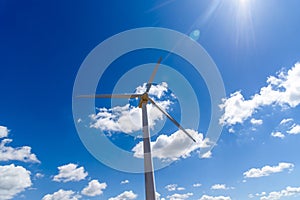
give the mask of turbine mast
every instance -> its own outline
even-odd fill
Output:
[[[148,122],[147,107],[147,101],[143,101],[142,104],[142,115],[143,135],[143,140],[144,160],[144,172],[146,196],[146,200],[155,200],[155,185],[153,167],[151,151],[150,138]]]

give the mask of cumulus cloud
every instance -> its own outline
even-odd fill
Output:
[[[69,190],[63,190],[62,189],[58,190],[59,191],[52,193],[54,194],[48,194],[43,197],[42,200],[77,200],[81,198],[82,197],[74,192],[75,191]]]
[[[60,174],[55,175],[53,179],[53,181],[61,182],[78,181],[85,179],[88,174],[89,173],[85,172],[84,167],[78,167],[78,165],[76,164],[71,163],[66,165],[60,166],[58,167],[59,173]]]
[[[155,199],[158,200],[165,200],[165,198],[161,197],[161,194],[157,192],[155,194]]]
[[[198,200],[231,200],[231,197],[225,196],[212,196],[204,195]]]
[[[44,174],[40,173],[36,173],[34,176],[35,179],[43,178],[44,176]]]
[[[163,95],[167,92],[168,88],[168,84],[166,82],[162,82],[162,83],[156,85],[154,84],[152,85],[149,91],[149,95],[151,95],[155,96],[159,99],[162,98]],[[146,84],[145,82],[142,86],[138,86],[136,89],[136,93],[139,94],[144,94],[142,93],[146,92],[147,86],[146,88]]]
[[[10,165],[0,166],[0,199],[2,200],[6,200],[11,199],[16,195],[23,191],[27,188],[31,186],[32,184],[30,177],[30,171],[26,170],[24,167],[20,166],[16,166],[13,164]]]
[[[205,148],[209,147],[210,143],[208,139],[203,139],[203,134],[202,134],[190,129],[187,129],[187,132],[198,142],[194,142],[180,130],[177,131],[169,136],[163,134],[158,136],[156,140],[151,142],[152,156],[160,159],[164,161],[173,161],[178,160],[181,158],[185,158],[190,157],[191,153],[192,152],[201,148]],[[143,158],[143,144],[141,140],[132,150],[134,152],[134,156],[139,158]]]
[[[287,169],[287,170],[292,171],[294,167],[294,164],[290,163],[286,163],[282,162],[275,166],[270,166],[268,165],[261,168],[262,169],[257,168],[253,168],[243,173],[244,177],[247,178],[256,178],[266,176],[268,176],[272,174],[281,172]]]
[[[129,180],[123,180],[123,182],[122,180],[120,184],[128,184],[129,182]]]
[[[267,196],[263,196],[259,199],[262,200],[278,200],[282,198],[283,197],[292,197],[300,195],[300,187],[291,187],[289,186],[284,189],[280,191],[276,191],[270,192]]]
[[[193,196],[193,193],[189,193],[181,194],[176,193],[168,196],[166,197],[170,200],[183,200],[187,199],[191,196]]]
[[[0,144],[0,161],[6,161],[15,160],[25,162],[40,163],[35,154],[31,153],[31,147],[27,146],[12,148],[14,147],[5,146],[13,141],[11,140],[13,139],[3,139]]]
[[[300,134],[300,125],[296,123],[294,123],[294,119],[290,118],[286,118],[288,119],[283,119],[279,124],[275,130],[271,134],[272,137],[277,137],[282,139],[286,137],[284,136],[291,135],[295,135]]]
[[[134,193],[134,192],[130,190],[131,191],[125,191],[119,195],[118,196],[109,198],[109,200],[132,200],[136,199],[138,195]]]
[[[285,124],[294,120],[291,118],[285,118],[287,119],[283,119],[280,123],[280,125]]]
[[[222,190],[235,189],[232,187],[228,187],[224,184],[214,184],[216,185],[212,185],[211,188],[213,190]]]
[[[177,191],[185,190],[185,188],[183,187],[178,187],[178,185],[176,184],[170,184],[164,187],[169,191],[174,191],[179,190]]]
[[[263,120],[259,119],[252,118],[251,121],[250,119],[251,124],[255,125],[259,125],[263,124]]]
[[[285,138],[285,135],[279,131],[275,131],[277,132],[272,132],[271,135],[273,137],[277,137],[282,139]]]
[[[194,185],[193,183],[193,187],[201,187],[203,185],[199,183],[195,183]]]
[[[8,127],[2,126],[0,126],[0,138],[7,137],[9,132],[10,131],[6,128]]]
[[[208,151],[206,152],[199,157],[203,158],[211,158],[212,154],[212,152],[210,151]]]
[[[245,99],[241,92],[241,91],[234,92],[229,98],[223,99],[223,103],[219,106],[224,112],[224,113],[219,122],[224,125],[234,125],[238,123],[242,123],[249,118],[260,108],[264,106],[275,105],[283,106],[287,106],[292,108],[298,106],[300,103],[300,63],[296,63],[291,69],[286,72],[279,72],[276,77],[271,75],[267,80],[267,86],[261,88],[259,93],[255,94],[249,99]]]
[[[177,184],[170,184],[164,187],[169,191],[175,191],[177,186]]]
[[[286,132],[289,134],[300,134],[300,125],[296,124],[294,124],[289,131]]]
[[[90,127],[99,129],[103,131],[115,132],[132,133],[141,130],[142,126],[141,127],[142,121],[142,116],[141,109],[137,107],[133,106],[129,104],[122,106],[117,106],[112,108],[106,109],[108,108],[102,108],[98,109],[99,113],[90,115],[92,122]],[[164,95],[167,90],[167,83],[160,83],[162,84],[152,86],[149,92],[149,95],[154,95],[158,99],[156,103],[165,110],[168,110],[172,102],[169,100],[159,100]],[[156,107],[151,104],[148,105],[149,124],[150,128],[153,128],[158,120],[162,120],[164,116],[162,112],[159,111]],[[142,93],[147,89],[145,84],[136,89],[137,93]]]
[[[262,193],[250,194],[247,196],[250,198],[259,197],[267,195],[266,194],[266,192],[260,192]]]
[[[81,194],[92,197],[103,194],[103,190],[106,189],[107,185],[104,181],[104,183],[100,183],[98,180],[93,180],[88,183],[88,187],[87,185],[81,192]]]

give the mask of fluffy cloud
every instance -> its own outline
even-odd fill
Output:
[[[296,124],[294,124],[289,131],[286,132],[289,134],[300,134],[300,125]]]
[[[286,118],[288,119],[283,119],[280,123],[280,125],[285,124],[294,120],[291,118]]]
[[[261,88],[259,93],[253,95],[250,99],[246,100],[240,91],[231,94],[229,98],[223,100],[223,104],[220,105],[220,108],[225,111],[219,122],[224,125],[233,125],[238,123],[242,123],[250,117],[260,108],[264,106],[273,105],[286,106],[291,107],[295,107],[300,104],[300,63],[296,63],[291,69],[286,72],[279,72],[276,77],[271,75],[267,80],[267,86]]]
[[[204,195],[198,200],[231,200],[231,198],[230,197],[220,196],[212,196]]]
[[[273,137],[277,137],[282,139],[285,138],[285,137],[286,136],[279,131],[275,131],[277,132],[272,132],[271,135]]]
[[[87,187],[84,188],[81,192],[81,194],[88,196],[94,197],[95,196],[103,194],[103,191],[102,190],[106,189],[107,185],[104,181],[104,183],[99,183],[99,181],[97,180],[93,180],[89,182]]]
[[[30,175],[31,173],[23,167],[21,166],[16,166],[13,164],[10,165],[0,166],[0,199],[2,200],[6,200],[11,199],[16,195],[32,185],[31,178],[30,180]]]
[[[81,198],[82,197],[74,192],[75,191],[69,190],[64,190],[60,189],[59,191],[55,192],[52,194],[48,194],[43,197],[42,200],[77,200]]]
[[[119,195],[118,196],[109,198],[109,200],[133,200],[137,198],[137,194],[136,194],[132,191],[125,191]]]
[[[203,148],[209,147],[209,141],[206,139],[203,140],[203,134],[197,132],[193,130],[187,129],[187,131],[197,142],[195,143],[180,130],[177,131],[169,136],[165,135],[161,135],[157,137],[156,141],[152,141],[151,144],[152,152],[152,156],[166,161],[172,161],[177,160],[181,158],[186,158],[190,156],[191,152]],[[134,152],[134,156],[139,158],[143,158],[143,143],[139,142],[132,150]]]
[[[214,184],[216,185],[212,185],[211,188],[213,190],[222,190],[235,189],[232,187],[228,187],[224,184]]]
[[[199,183],[195,183],[194,185],[193,183],[193,187],[201,187],[203,185]]]
[[[0,126],[0,138],[7,137],[8,135],[9,130],[6,128],[8,127]]]
[[[54,181],[61,182],[75,181],[79,181],[85,179],[88,174],[87,171],[86,173],[83,167],[76,168],[78,167],[78,165],[70,163],[70,164],[65,165],[58,167],[59,173],[60,174],[55,175],[53,179]]]
[[[128,184],[129,182],[129,180],[123,180],[123,182],[122,180],[120,184]]]
[[[251,198],[265,196],[266,194],[266,192],[263,192],[259,193],[254,194],[256,195],[253,194],[249,194],[248,197]]]
[[[109,109],[105,108],[100,108],[98,113],[90,115],[92,122],[90,127],[100,129],[103,131],[108,131],[128,133],[132,133],[141,130],[142,126],[141,127],[142,121],[142,112],[140,108],[127,104],[124,106],[117,106]],[[159,111],[156,107],[151,104],[148,105],[149,125],[152,129],[158,120],[162,120],[164,116],[162,112]],[[160,83],[162,84],[152,86],[149,92],[149,95],[155,95],[156,98],[159,99],[164,95],[167,90],[167,83]],[[169,100],[159,100],[155,102],[165,110],[168,110],[172,102]],[[142,93],[147,89],[145,84],[136,89],[137,93]]]
[[[177,184],[170,184],[164,187],[169,191],[175,191],[177,186]]]
[[[269,193],[268,196],[264,196],[259,199],[261,200],[278,200],[282,198],[283,197],[290,197],[298,195],[300,195],[300,187],[291,187],[289,186],[284,189],[280,191],[274,191]]]
[[[149,95],[151,95],[155,96],[160,99],[167,91],[168,89],[168,84],[165,82],[160,83],[162,84],[152,85],[149,91]],[[136,93],[139,94],[143,94],[146,90],[147,86],[146,88],[146,83],[143,84],[143,85],[136,88]]]
[[[283,119],[279,124],[277,128],[271,134],[272,137],[277,137],[282,139],[285,138],[286,134],[291,135],[295,135],[300,134],[300,125],[293,122],[295,121],[291,118],[287,118],[289,119]]]
[[[185,190],[185,188],[183,187],[178,187],[178,185],[176,184],[170,184],[164,187],[169,191],[173,191],[178,190],[178,191]]]
[[[261,168],[262,169],[257,168],[253,168],[243,173],[244,177],[247,178],[256,178],[266,176],[268,176],[274,173],[278,173],[284,171],[282,170],[289,169],[287,170],[292,171],[294,167],[294,164],[290,163],[282,163],[284,162],[280,163],[276,166],[268,166],[268,165]]]
[[[168,199],[173,200],[183,200],[187,199],[191,196],[193,196],[193,193],[179,194],[175,193],[175,194],[167,196]]]
[[[259,119],[255,119],[253,118],[250,120],[251,124],[256,125],[261,125],[263,122],[263,120]]]
[[[43,178],[45,175],[41,173],[36,173],[34,176],[35,179]]]
[[[13,141],[11,140],[13,139],[3,139],[0,144],[0,161],[6,161],[15,160],[19,161],[26,162],[40,163],[35,154],[31,153],[31,147],[27,146],[19,147],[15,148],[6,146],[8,144]]]

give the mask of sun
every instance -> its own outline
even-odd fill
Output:
[[[248,0],[239,0],[239,3],[242,4],[246,4],[250,1]]]
[[[246,7],[250,6],[251,0],[237,0],[239,5],[239,7]]]

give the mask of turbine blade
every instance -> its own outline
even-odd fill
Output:
[[[147,84],[147,88],[146,92],[149,92],[150,89],[152,84],[157,71],[160,64],[162,60],[162,57],[160,57],[159,60],[158,60],[156,65],[153,71]]]
[[[76,97],[81,98],[123,98],[127,99],[140,97],[143,95],[139,94],[97,94],[95,95],[81,95]]]
[[[150,98],[148,98],[151,103],[155,106],[164,114],[180,129],[181,130],[191,139],[195,142],[197,141],[182,127],[171,115],[170,115],[159,106]]]

